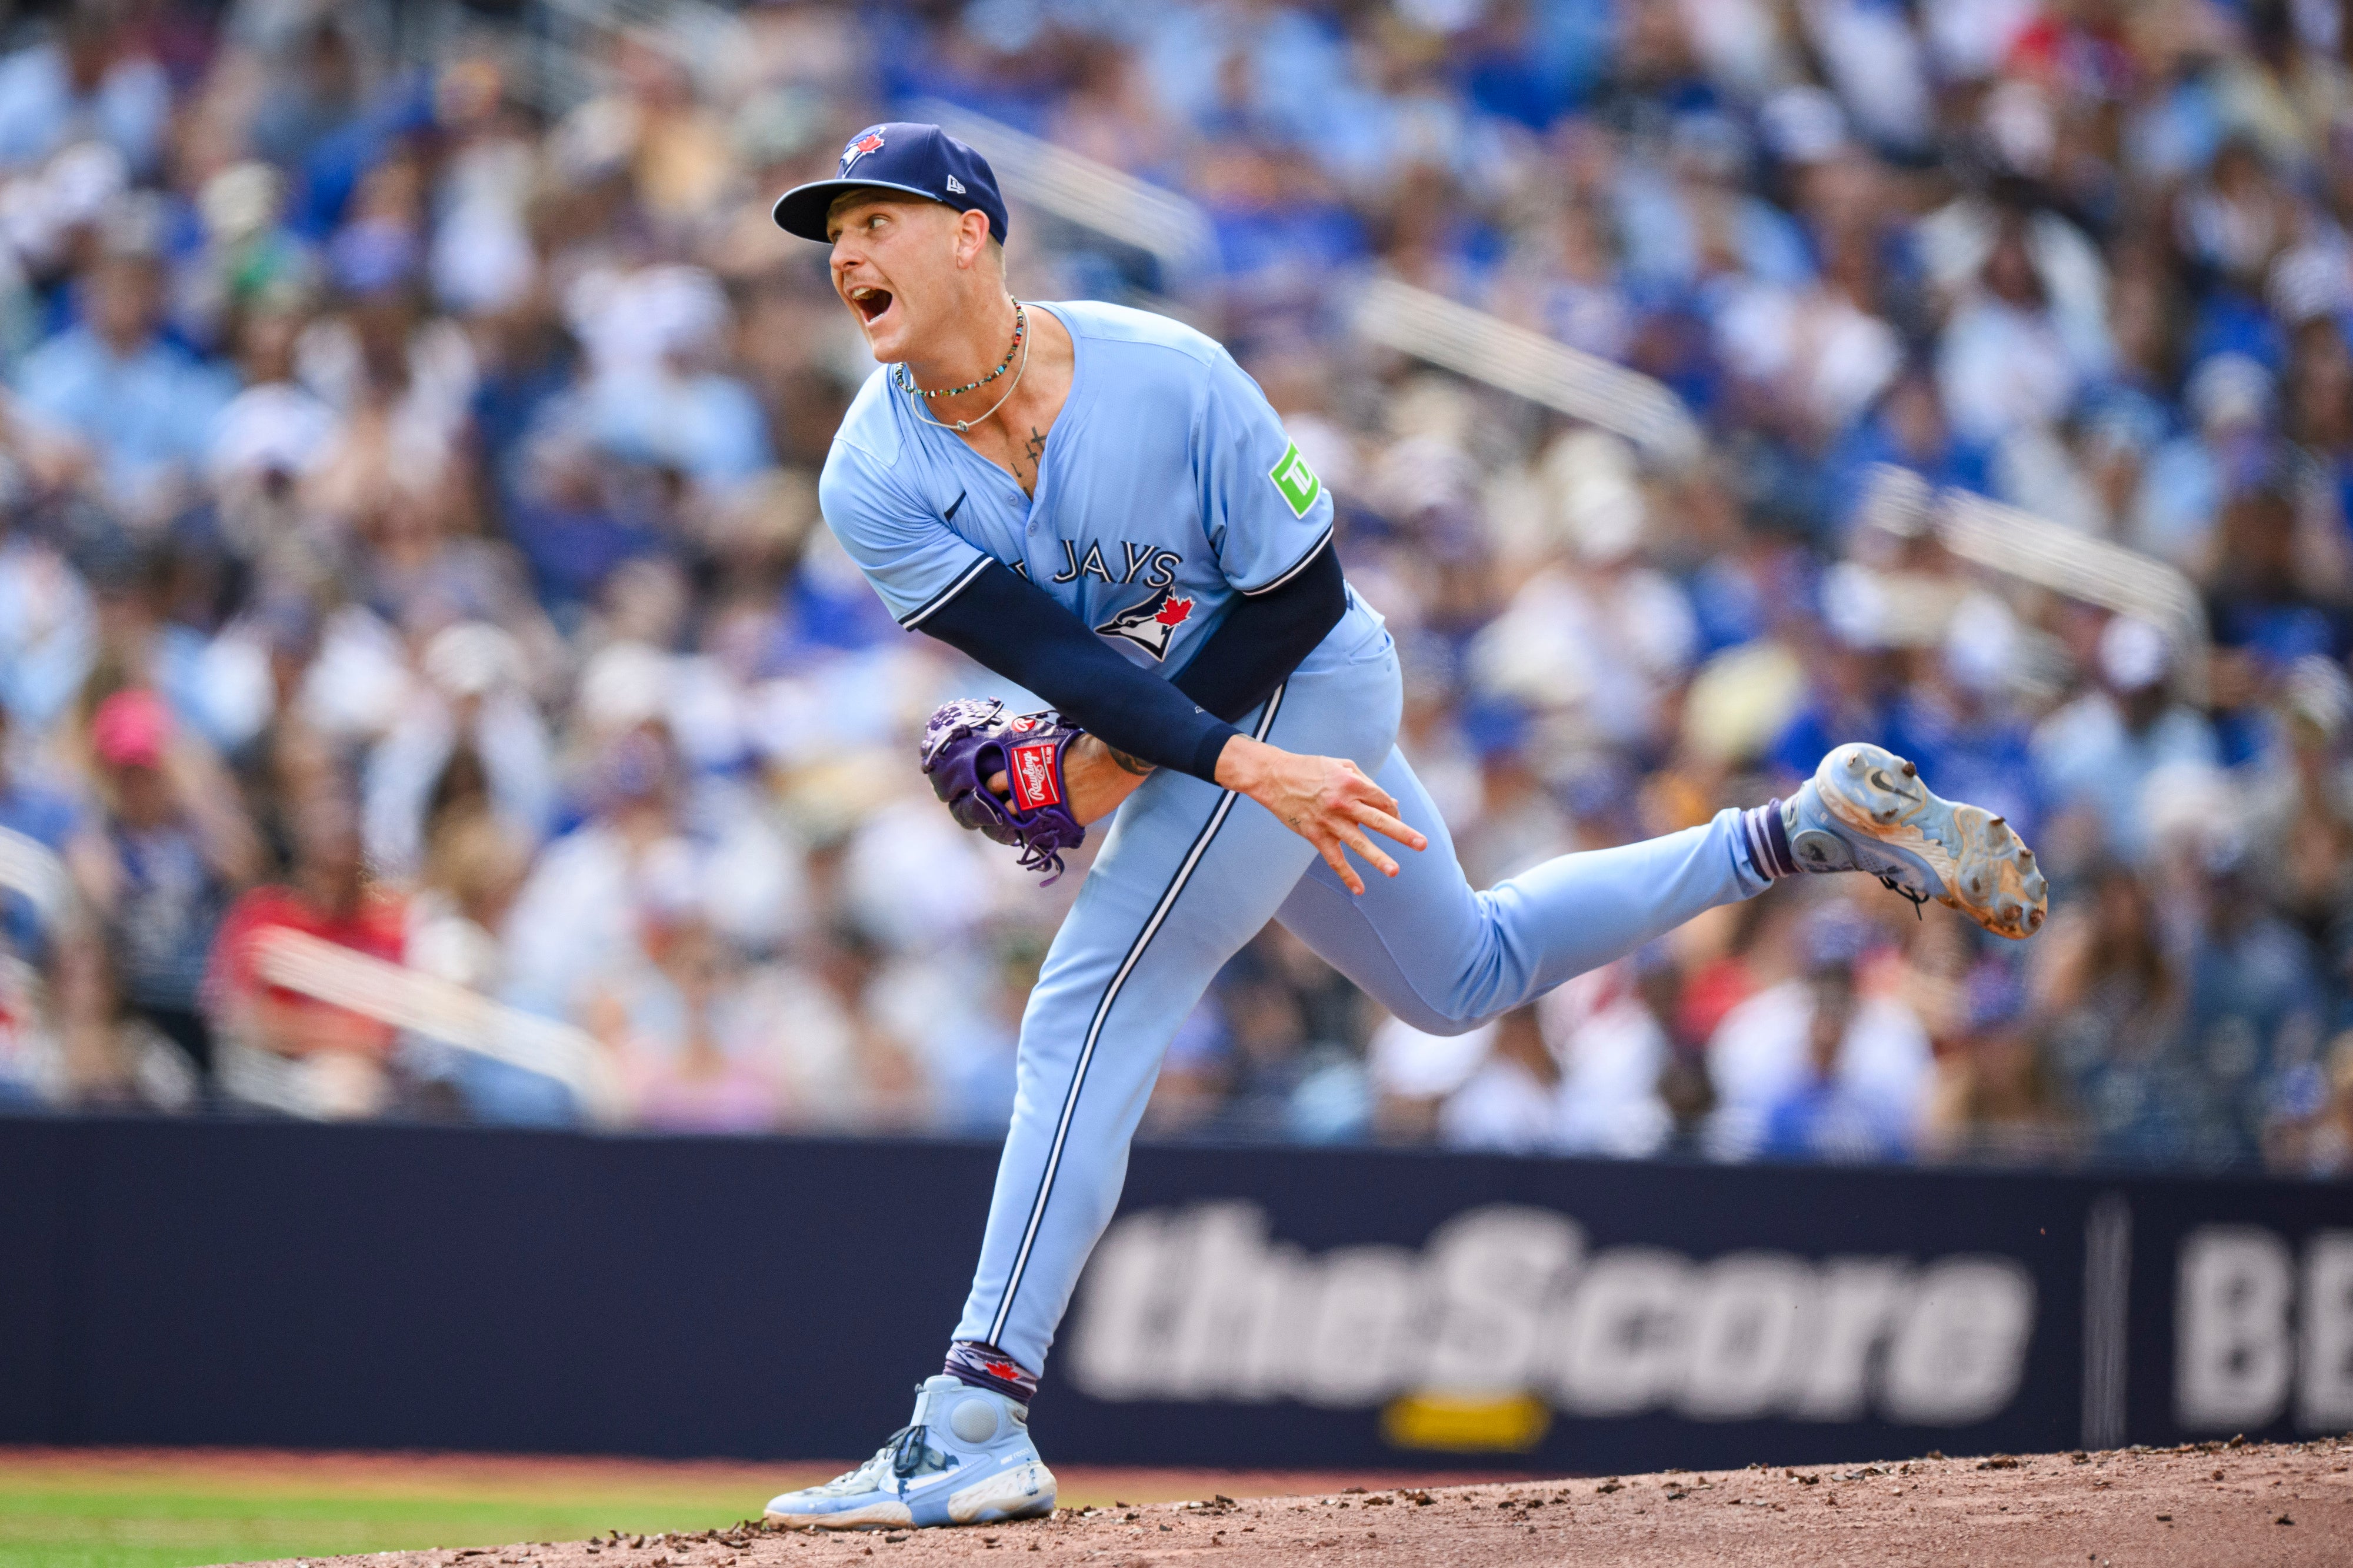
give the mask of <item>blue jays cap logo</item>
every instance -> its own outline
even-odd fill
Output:
[[[841,155],[838,177],[847,176],[856,163],[863,156],[881,151],[885,145],[883,134],[879,127],[865,132],[846,144]]]

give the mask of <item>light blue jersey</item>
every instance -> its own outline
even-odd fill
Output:
[[[1330,543],[1333,504],[1259,389],[1219,344],[1176,321],[1118,306],[1084,301],[1045,305],[1071,332],[1076,360],[1071,386],[1040,457],[1035,497],[950,431],[925,422],[912,399],[878,369],[853,401],[826,461],[818,492],[825,519],[902,626],[915,628],[995,560],[1027,576],[1138,664],[1168,675],[1181,668],[1237,595],[1263,594],[1289,581]]]
[[[1403,698],[1396,649],[1377,616],[1352,596],[1347,615],[1239,729],[1286,751],[1349,758],[1390,794],[1430,847],[1396,853],[1402,871],[1352,896],[1306,841],[1256,803],[1180,771],[1156,770],[1095,834],[1102,845],[1028,1000],[1019,1040],[1016,1110],[1000,1164],[982,1256],[956,1335],[1039,1373],[1088,1254],[1114,1210],[1133,1136],[1169,1040],[1229,957],[1276,920],[1406,1022],[1432,1031],[1460,1031],[1627,952],[1711,906],[1752,895],[1766,884],[1736,813],[1650,843],[1555,859],[1487,892],[1468,888],[1444,826],[1395,742]],[[1023,573],[1145,668],[1173,674],[1238,596],[1278,587],[1330,547],[1332,503],[1257,389],[1221,347],[1178,323],[1112,305],[1050,305],[1072,334],[1078,363],[1070,397],[1047,438],[1034,502],[1011,477],[914,413],[912,399],[878,373],[856,398],[829,456],[819,491],[827,521],[902,625],[915,628],[996,560]]]

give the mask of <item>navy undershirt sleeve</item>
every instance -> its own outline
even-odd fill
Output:
[[[1213,783],[1219,755],[1239,731],[1170,683],[1136,668],[1109,647],[1074,615],[1026,578],[994,562],[921,622],[919,629],[964,652],[988,668],[1048,700],[1063,715],[1118,752]]]
[[[1232,723],[1265,700],[1344,617],[1347,607],[1345,579],[1335,551],[1327,537],[1312,558],[1279,585],[1259,594],[1239,597],[1180,673],[1169,682],[1208,713]]]

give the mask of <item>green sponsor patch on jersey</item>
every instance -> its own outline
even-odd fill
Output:
[[[1270,478],[1295,515],[1303,519],[1321,494],[1321,481],[1293,442],[1288,445],[1282,457],[1270,471]]]

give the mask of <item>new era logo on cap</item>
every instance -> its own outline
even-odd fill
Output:
[[[774,219],[788,232],[817,241],[828,241],[827,215],[833,201],[847,190],[893,191],[943,204],[958,211],[979,211],[988,219],[991,235],[1001,244],[1006,237],[1008,215],[990,167],[976,151],[935,125],[915,122],[888,122],[865,128],[843,146],[836,177],[795,187],[776,201]]]

